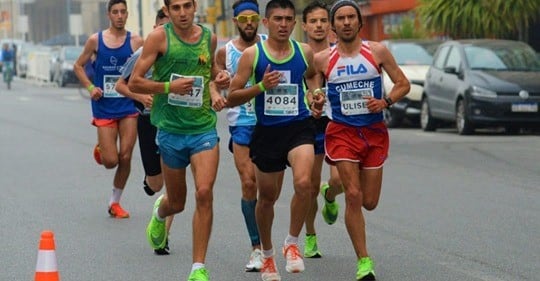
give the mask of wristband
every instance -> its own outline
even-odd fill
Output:
[[[92,91],[95,87],[95,85],[94,84],[90,84],[87,88],[88,92],[92,92]]]
[[[261,82],[257,83],[258,86],[261,92],[267,91],[266,90],[265,85],[264,87],[262,80]]]
[[[164,92],[165,94],[169,94],[170,90],[170,82],[164,82]]]
[[[389,97],[385,97],[384,100],[387,104],[386,108],[389,108],[393,103],[393,102]]]

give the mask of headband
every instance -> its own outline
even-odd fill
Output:
[[[258,5],[252,2],[244,1],[246,2],[241,2],[239,5],[234,8],[234,17],[238,16],[240,13],[246,10],[252,10],[259,14],[259,9]]]

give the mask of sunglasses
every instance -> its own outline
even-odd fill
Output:
[[[260,20],[260,16],[257,14],[254,14],[250,15],[240,15],[236,17],[237,21],[240,23],[247,23],[248,21],[253,22],[259,22]]]

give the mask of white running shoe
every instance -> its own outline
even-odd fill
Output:
[[[256,249],[251,252],[249,261],[246,265],[245,270],[247,272],[259,272],[263,266],[262,253],[260,249]]]
[[[289,245],[284,245],[283,250],[283,254],[286,259],[286,271],[290,273],[298,273],[302,272],[306,269],[305,268],[302,255],[301,255],[297,245],[295,244],[287,244]]]

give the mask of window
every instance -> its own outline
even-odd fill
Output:
[[[445,67],[454,67],[456,70],[457,72],[460,68],[461,64],[461,58],[460,56],[458,47],[455,47],[454,45],[450,51],[447,62]]]
[[[450,49],[450,47],[448,46],[443,46],[439,51],[434,62],[434,67],[439,69],[443,69],[446,58]]]

